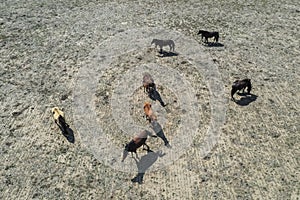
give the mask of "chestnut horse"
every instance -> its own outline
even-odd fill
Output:
[[[233,96],[237,91],[243,90],[243,94],[246,87],[247,89],[247,94],[250,94],[250,92],[252,88],[251,83],[251,79],[250,79],[246,78],[248,79],[238,80],[234,81],[233,85],[232,86],[231,94],[232,100],[235,100]]]
[[[123,154],[122,163],[128,155],[128,152],[135,153],[137,158],[138,158],[137,152],[136,152],[138,148],[142,146],[146,146],[147,148],[146,150],[149,151],[150,148],[149,147],[146,143],[147,138],[148,136],[157,137],[154,135],[152,135],[152,133],[146,130],[145,130],[134,136],[134,137],[130,142],[125,145],[125,147],[123,151]]]
[[[151,107],[151,103],[147,102],[145,102],[144,105],[144,113],[146,117],[147,121],[148,119],[150,123],[151,121],[152,120],[156,120],[157,118],[155,114],[154,114],[152,109]]]
[[[219,33],[217,32],[210,32],[202,30],[199,30],[198,35],[201,34],[202,40],[202,42],[204,37],[205,39],[205,43],[208,43],[208,38],[210,38],[214,37],[215,42],[218,42],[219,37]]]

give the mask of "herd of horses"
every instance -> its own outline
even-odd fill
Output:
[[[150,127],[154,130],[155,134],[147,130],[143,130],[132,138],[131,141],[126,144],[123,151],[122,161],[123,163],[130,151],[133,158],[133,153],[135,153],[137,160],[138,158],[137,149],[143,146],[143,150],[147,150],[147,152],[151,152],[150,147],[146,143],[148,137],[160,137],[164,142],[166,147],[171,147],[167,139],[164,134],[161,126],[158,122],[157,116],[155,114],[152,108],[151,103],[145,102],[143,107],[146,120],[150,123]],[[165,107],[167,104],[164,103],[157,89],[153,77],[148,73],[144,73],[142,81],[144,91],[148,96],[152,100],[160,102],[161,106]],[[250,79],[246,78],[241,80],[235,80],[231,87],[231,99],[235,102],[234,94],[238,91],[242,91],[245,95],[245,90],[247,87],[247,95],[249,95],[252,88]],[[55,123],[59,126],[64,135],[69,135],[71,130],[65,120],[64,114],[59,108],[55,107],[52,110]],[[155,48],[159,45],[161,53],[163,50],[163,46],[169,46],[171,52],[175,50],[175,44],[173,40],[163,40],[153,39],[150,45],[155,44]],[[219,37],[219,32],[210,32],[202,30],[199,30],[198,35],[201,35],[202,42],[204,37],[204,42],[207,43],[209,38],[213,38],[216,43],[218,43]]]
[[[148,136],[155,137],[159,137],[164,141],[166,146],[170,148],[170,147],[169,143],[164,134],[162,128],[158,122],[157,117],[154,113],[151,103],[147,102],[145,102],[143,107],[146,120],[150,123],[150,125],[156,134],[156,135],[152,134],[152,132],[145,130],[142,131],[133,137],[133,138],[129,143],[125,144],[125,147],[123,151],[122,162],[124,161],[130,151],[133,155],[134,152],[136,156],[138,159],[137,149],[143,146],[143,150],[145,150],[149,151],[149,147],[146,143]],[[156,86],[152,77],[149,73],[144,73],[143,80],[143,85],[144,91],[152,100],[151,96],[152,98],[153,93],[158,93]],[[164,103],[159,95],[159,98],[153,100],[158,100],[163,107],[167,105]],[[146,149],[144,148],[147,147]]]

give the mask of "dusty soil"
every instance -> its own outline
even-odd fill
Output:
[[[1,1],[0,12],[0,88],[0,112],[1,127],[0,144],[0,199],[181,199],[300,199],[300,191],[299,98],[300,61],[299,48],[300,7],[298,1],[291,0],[274,2],[260,1],[247,2],[241,1],[121,1],[14,1]],[[144,183],[140,185],[131,183],[130,179],[135,176],[137,172],[127,173],[115,170],[99,161],[82,141],[83,133],[77,132],[73,117],[73,98],[78,70],[90,62],[90,53],[102,42],[121,32],[138,27],[162,27],[180,32],[199,42],[205,53],[209,54],[219,68],[224,84],[226,107],[226,120],[217,144],[206,158],[201,157],[197,147],[202,137],[194,138],[194,142],[190,149],[170,165],[160,170],[145,172]],[[117,139],[117,128],[109,115],[110,109],[108,103],[114,85],[107,84],[115,81],[115,77],[139,62],[139,56],[143,61],[152,60],[147,54],[132,52],[121,56],[113,62],[111,70],[98,73],[102,78],[99,83],[95,102],[98,106],[96,111],[100,125],[113,133]],[[210,118],[209,104],[210,100],[209,93],[199,73],[191,71],[191,66],[180,57],[165,58],[163,63],[181,72],[192,84],[196,91],[201,110],[201,131],[205,131]],[[167,102],[172,102],[167,113],[168,122],[165,126],[167,135],[172,143],[178,120],[176,113],[176,95],[169,89],[160,84],[158,89]],[[75,143],[68,142],[53,121],[50,110],[54,105],[63,108],[68,122],[74,131]],[[251,78],[253,86],[251,99],[236,95],[239,103],[232,102],[229,96],[232,83],[236,78]],[[142,116],[140,102],[147,100],[142,88],[138,88],[130,100],[132,118],[138,123],[147,125]],[[204,45],[197,33],[199,29],[219,31],[221,47],[212,47]],[[119,145],[131,138],[123,137],[115,141]],[[149,49],[153,59],[159,60],[153,49]],[[161,141],[152,141],[153,148],[161,145]]]

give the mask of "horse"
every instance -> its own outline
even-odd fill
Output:
[[[152,77],[149,73],[144,73],[143,80],[144,93],[145,92],[147,92],[148,93],[154,90],[156,90],[156,84],[154,83],[154,79]]]
[[[214,37],[215,42],[218,42],[219,37],[219,33],[217,32],[210,32],[202,30],[199,30],[198,35],[201,34],[202,40],[203,42],[203,36],[205,39],[205,43],[208,43],[208,38],[210,38]]]
[[[126,144],[124,149],[123,152],[122,163],[128,155],[129,152],[131,152],[132,156],[134,152],[135,153],[137,158],[138,158],[137,152],[136,152],[139,147],[144,146],[142,147],[146,146],[147,148],[148,149],[143,148],[143,150],[145,150],[149,151],[150,149],[150,148],[146,143],[147,138],[148,136],[157,137],[150,132],[146,130],[145,130],[133,137],[133,138],[130,142]]]
[[[151,103],[147,102],[145,102],[144,105],[144,113],[147,120],[149,120],[150,123],[152,120],[156,120],[157,118],[155,114],[154,114],[152,109],[151,107]]]
[[[168,46],[170,47],[170,51],[174,51],[175,49],[175,44],[173,40],[165,40],[153,39],[151,43],[152,44],[150,45],[155,44],[155,49],[158,45],[160,48],[160,52],[162,52],[163,48],[162,50],[163,46]]]
[[[69,126],[66,122],[65,119],[64,112],[59,109],[58,107],[55,107],[51,109],[53,116],[55,122],[59,127],[64,134],[68,133],[67,132],[67,128],[68,130]]]
[[[235,100],[233,96],[237,91],[243,90],[243,94],[246,87],[247,89],[247,94],[249,95],[252,88],[251,83],[251,79],[245,78],[247,79],[239,80],[235,80],[232,85],[231,94],[232,100]]]

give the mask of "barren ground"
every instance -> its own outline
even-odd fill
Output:
[[[59,1],[5,0],[0,3],[0,101],[0,199],[177,199],[300,199],[300,142],[299,138],[300,60],[299,47],[300,9],[299,2],[295,0],[276,1],[183,1],[85,1],[79,0]],[[220,41],[225,47],[213,47],[203,46],[203,51],[211,56],[220,71],[226,95],[226,119],[218,143],[206,159],[200,157],[197,148],[200,138],[195,138],[194,145],[176,161],[162,170],[146,172],[143,185],[133,184],[130,180],[136,174],[116,171],[95,158],[81,139],[83,133],[78,133],[72,117],[73,111],[73,97],[76,77],[80,68],[88,63],[90,52],[102,42],[121,32],[134,28],[147,27],[162,27],[180,32],[194,39],[203,45],[197,33],[199,29],[220,31]],[[130,64],[151,59],[151,55],[160,62],[153,49],[149,49],[150,55],[141,52],[137,57],[134,51],[123,55],[115,60],[110,71],[101,72],[97,95],[97,115],[100,120],[99,124],[116,135],[117,128],[109,116],[110,110],[107,103],[114,85],[106,84],[113,82],[115,77],[129,68]],[[199,103],[201,107],[201,124],[207,124],[210,119],[209,100],[208,92],[199,74],[190,70],[190,66],[178,57],[165,59],[161,62],[183,73],[196,89]],[[229,96],[232,82],[236,79],[250,77],[253,85],[252,93],[256,95],[255,101],[242,100],[240,105],[231,101]],[[53,121],[50,110],[54,105],[64,108],[67,120],[74,131],[75,143],[69,143],[59,130]],[[147,100],[140,87],[130,101],[132,108],[131,113],[136,122],[145,125],[139,102]],[[178,105],[174,103],[168,107],[168,122],[165,126],[168,138],[172,141],[172,130],[176,128],[177,117],[176,112]],[[177,96],[163,85],[157,88],[169,103],[175,100]],[[160,141],[153,143],[154,147],[160,145]],[[200,131],[204,131],[208,128],[204,125]],[[120,146],[124,140],[119,140]]]

